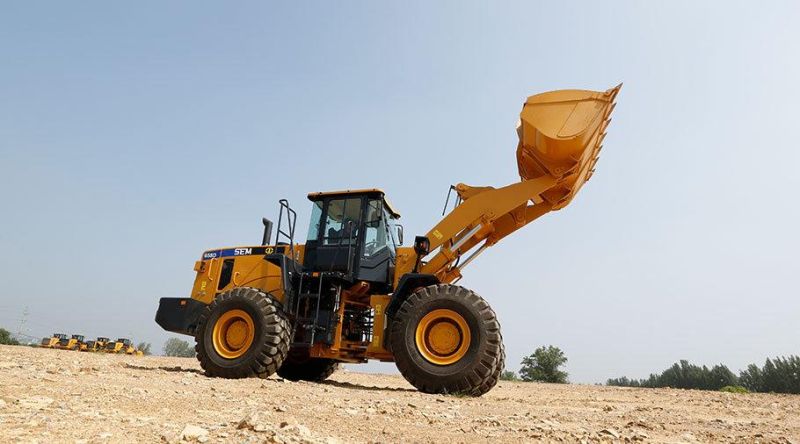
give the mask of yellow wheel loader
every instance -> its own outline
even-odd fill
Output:
[[[46,348],[57,348],[61,340],[67,340],[67,336],[62,333],[54,333],[51,337],[47,338],[47,337],[42,339],[40,346]]]
[[[78,351],[84,343],[84,335],[73,335],[68,339],[65,337],[60,339],[59,342],[55,348],[66,350],[73,350]]]
[[[86,343],[86,347],[82,348],[81,351],[87,351],[92,352],[103,351],[109,341],[109,339],[105,337],[99,337],[95,340],[91,340]]]
[[[394,361],[404,377],[419,390],[429,393],[455,393],[480,396],[495,386],[504,367],[505,355],[499,321],[489,304],[475,292],[454,284],[460,279],[464,268],[481,252],[542,215],[565,207],[592,175],[620,86],[605,91],[561,90],[529,97],[523,107],[518,126],[517,159],[521,181],[499,188],[458,185],[450,188],[457,193],[452,210],[423,236],[416,236],[412,247],[404,247],[400,215],[379,188],[309,193],[312,209],[308,236],[303,244],[295,242],[296,213],[281,199],[275,240],[271,243],[273,223],[265,218],[262,245],[212,249],[204,252],[194,266],[196,275],[190,298],[161,298],[155,320],[164,330],[195,336],[197,358],[208,376],[225,378],[266,377],[275,373],[287,379],[320,381],[331,375],[341,363],[360,363],[369,360]]]
[[[109,353],[128,354],[135,354],[137,350],[132,343],[131,339],[123,338],[119,338],[115,341],[111,341],[106,344],[105,348],[105,352]]]

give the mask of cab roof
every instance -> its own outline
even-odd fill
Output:
[[[372,188],[368,189],[351,189],[334,191],[320,192],[313,192],[308,194],[308,199],[312,201],[316,201],[326,197],[337,196],[360,195],[377,195],[381,197],[385,205],[385,207],[395,218],[400,218],[400,213],[395,210],[388,199],[387,199],[383,190],[378,188]]]

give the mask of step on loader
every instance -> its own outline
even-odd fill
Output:
[[[341,363],[360,363],[369,360],[394,361],[405,379],[425,393],[455,393],[479,397],[495,386],[504,367],[505,353],[498,318],[487,302],[472,290],[456,285],[464,269],[477,255],[535,219],[568,205],[584,183],[592,176],[620,86],[601,92],[578,90],[553,91],[529,97],[523,106],[517,130],[519,141],[516,154],[521,181],[502,187],[455,185],[450,188],[456,194],[452,208],[426,235],[414,237],[413,246],[405,247],[399,213],[379,188],[308,193],[312,208],[309,230],[304,244],[295,241],[296,214],[285,199],[281,200],[274,242],[271,237],[273,222],[263,218],[264,230],[261,245],[220,248],[205,251],[194,265],[195,279],[189,298],[161,298],[155,321],[167,331],[195,336],[197,358],[208,376],[225,378],[266,377],[275,373],[289,380],[321,381],[331,375]]]

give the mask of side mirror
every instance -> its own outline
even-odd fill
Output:
[[[416,236],[414,243],[414,250],[417,254],[419,258],[426,256],[430,251],[430,242],[428,238],[424,236]]]
[[[397,225],[397,236],[399,244],[399,245],[403,245],[403,226],[401,225]]]

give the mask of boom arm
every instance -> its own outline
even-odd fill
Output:
[[[452,282],[461,278],[461,270],[480,253],[503,238],[550,211],[561,209],[569,203],[580,188],[591,176],[594,170],[614,105],[614,100],[622,84],[603,92],[568,90],[554,91],[529,97],[522,109],[517,130],[519,138],[517,157],[521,181],[501,188],[485,187],[473,187],[459,183],[455,188],[462,202],[427,233],[433,255],[421,268],[422,273],[436,275],[441,282]],[[460,258],[480,244],[463,262]]]

